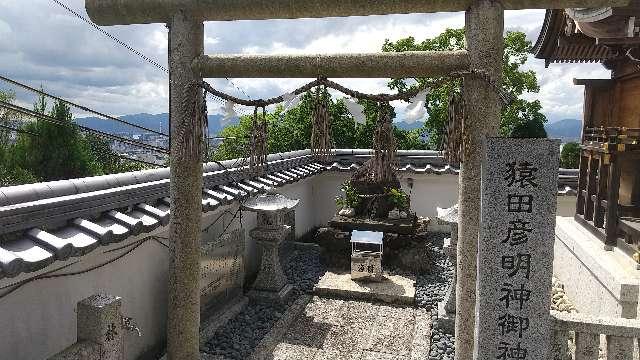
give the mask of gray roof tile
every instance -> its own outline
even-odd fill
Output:
[[[220,203],[225,204],[231,201],[233,201],[234,197],[226,193],[214,190],[204,189],[204,194],[219,201]]]
[[[170,210],[169,212],[168,208],[165,210],[143,203],[135,205],[135,208],[140,211],[157,219],[160,223],[160,224],[164,226],[168,224],[169,222]]]
[[[140,219],[134,218],[128,215],[121,212],[115,210],[111,210],[104,215],[125,227],[130,231],[131,235],[136,235],[140,234],[143,230],[144,226],[143,221]]]
[[[106,228],[91,221],[85,219],[79,218],[71,220],[71,224],[81,230],[93,236],[97,237],[101,245],[106,245],[114,241],[114,233],[112,229]]]
[[[38,245],[33,241],[28,238],[22,238],[3,244],[3,248],[11,252],[16,256],[21,259],[20,266],[22,267],[21,272],[27,272],[36,271],[47,266],[55,261],[55,257],[53,253],[46,250]]]
[[[108,230],[112,233],[112,242],[119,242],[125,239],[129,236],[132,235],[129,229],[119,223],[108,217],[102,217],[94,221],[96,224]]]
[[[61,238],[41,229],[34,228],[27,232],[27,236],[38,245],[54,253],[57,259],[61,260],[65,260],[72,256],[74,252],[73,244],[70,240]],[[89,245],[85,243],[82,245]]]
[[[37,271],[56,261],[86,254],[100,245],[107,245],[168,224],[170,216],[169,181],[169,168],[10,187],[0,189],[0,233],[23,229],[25,236],[14,240],[0,243],[0,277],[11,277],[23,272]],[[235,160],[205,164],[203,168],[206,187],[203,191],[203,211],[208,211],[255,193],[294,182],[323,171],[351,171],[370,158],[372,151],[359,149],[343,149],[334,151],[331,162],[327,165],[316,162],[310,157],[310,150],[268,155],[267,174],[251,179],[240,169],[232,168],[239,163]],[[458,170],[446,164],[436,151],[398,151],[399,170],[424,174],[457,174]],[[559,181],[560,195],[574,193],[577,171],[561,169]],[[41,227],[32,217],[49,217],[57,214],[62,225]],[[122,212],[117,209],[133,209]]]
[[[0,249],[0,268],[2,268],[3,275],[9,277],[13,277],[24,271],[24,260],[12,251],[5,249],[10,246],[12,242],[3,245]]]

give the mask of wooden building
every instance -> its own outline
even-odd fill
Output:
[[[638,260],[638,244],[640,240],[640,6],[640,0],[632,0],[627,7],[614,8],[547,10],[545,21],[538,39],[532,51],[536,58],[544,59],[547,67],[554,63],[600,63],[611,72],[611,79],[574,79],[574,85],[584,85],[584,110],[579,183],[575,219],[603,240],[607,249],[617,246]]]

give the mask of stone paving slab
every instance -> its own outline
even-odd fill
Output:
[[[429,314],[424,310],[411,307],[401,307],[350,300],[330,299],[315,296],[303,309],[292,307],[284,316],[288,321],[277,324],[265,338],[251,358],[255,359],[276,360],[303,359],[316,360],[401,360],[426,359],[429,350],[431,325]]]
[[[400,304],[413,305],[415,296],[415,279],[396,275],[391,275],[385,274],[385,280],[378,282],[359,282],[351,280],[350,273],[336,273],[328,271],[320,280],[314,289],[314,295],[344,298],[349,299],[356,299]]]

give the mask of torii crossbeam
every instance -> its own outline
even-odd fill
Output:
[[[200,148],[191,146],[189,153],[183,149],[201,136],[200,130],[190,125],[194,116],[193,101],[203,94],[191,85],[201,81],[202,76],[237,77],[243,73],[256,77],[289,77],[293,74],[285,61],[293,59],[308,74],[338,77],[353,77],[359,65],[366,64],[372,76],[408,76],[443,75],[458,68],[478,70],[488,75],[494,83],[500,84],[502,73],[504,10],[616,6],[626,6],[629,0],[85,0],[87,12],[97,25],[113,25],[165,23],[169,26],[170,109],[171,127],[171,220],[169,228],[172,247],[169,290],[167,348],[169,360],[199,359],[200,298],[199,293],[199,251],[202,180],[202,154]],[[467,11],[465,20],[467,51],[450,55],[444,64],[435,64],[435,54],[415,54],[415,62],[408,56],[394,64],[384,63],[396,55],[374,55],[330,57],[311,57],[311,61],[300,57],[239,57],[223,56],[203,57],[204,21],[217,21],[331,17],[440,12]],[[467,360],[473,358],[475,310],[476,259],[479,222],[481,145],[484,138],[497,135],[500,118],[500,99],[484,80],[469,76],[465,78],[464,94],[466,109],[464,159],[459,178],[459,237],[457,261],[456,360]],[[379,69],[379,64],[395,68],[386,72]],[[338,60],[340,66],[330,66]]]

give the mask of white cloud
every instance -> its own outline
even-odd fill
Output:
[[[168,110],[168,87],[166,74],[115,43],[49,0],[2,0],[0,6],[0,73],[35,86],[43,84],[48,91],[73,101],[115,115],[140,112],[159,113]],[[205,49],[207,53],[334,53],[378,52],[386,38],[393,41],[412,35],[419,41],[436,35],[447,28],[464,26],[464,13],[442,13],[317,19],[222,22],[205,23]],[[530,60],[525,67],[536,71],[541,85],[541,92],[527,97],[540,99],[549,118],[555,120],[567,117],[580,118],[582,109],[582,88],[572,85],[573,77],[607,77],[608,73],[599,65],[572,64],[568,65],[553,64],[546,70],[542,61]],[[167,30],[163,24],[105,27],[104,29],[164,66],[167,61]],[[291,91],[310,79],[232,79],[233,84],[224,79],[209,79],[216,88],[240,97],[265,98]],[[531,41],[535,41],[544,17],[544,11],[507,11],[505,17],[505,29],[524,31]],[[339,79],[341,83],[358,90],[371,93],[388,92],[387,79]],[[86,16],[83,0],[67,0],[66,4]],[[24,94],[19,94],[22,103],[29,104],[33,101]],[[212,113],[221,105],[210,100],[209,108]],[[404,105],[398,102],[393,104],[401,114]]]

